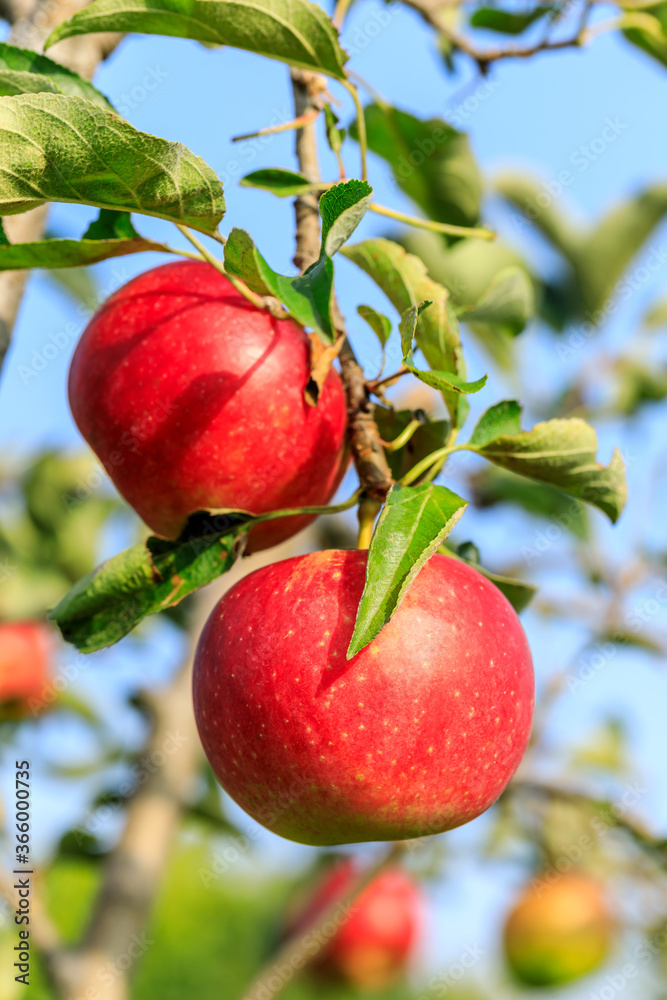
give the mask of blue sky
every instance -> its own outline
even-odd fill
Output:
[[[552,184],[565,169],[573,176],[558,204],[585,223],[642,186],[667,177],[667,137],[659,111],[667,101],[667,71],[617,37],[603,36],[583,52],[569,51],[498,65],[482,89],[470,65],[463,62],[456,78],[447,77],[430,34],[417,16],[406,8],[367,2],[352,9],[344,38],[356,51],[351,63],[386,99],[422,117],[450,116],[469,132],[475,152],[487,176],[506,168],[530,169]],[[228,138],[292,116],[286,66],[233,50],[208,50],[190,41],[145,37],[128,39],[98,73],[96,82],[137,128],[183,142],[207,161],[227,183],[225,232],[235,225],[248,229],[271,265],[287,274],[293,251],[293,212],[291,203],[238,187],[238,177],[261,166],[295,166],[291,133],[261,143],[235,147]],[[35,275],[24,303],[0,391],[0,443],[5,457],[18,457],[46,445],[81,446],[66,403],[66,375],[75,340],[85,320],[80,310],[41,275]],[[556,711],[552,734],[576,742],[607,712],[620,712],[628,722],[636,765],[649,781],[639,809],[654,825],[667,825],[664,719],[666,676],[642,654],[620,652],[595,677]],[[629,470],[631,502],[617,530],[595,513],[595,529],[605,553],[619,566],[629,559],[640,538],[656,546],[665,539],[665,526],[656,515],[665,492],[654,479],[654,462],[664,460],[664,405],[648,411],[628,430],[616,422],[600,428],[603,459],[608,460],[614,442],[634,457]],[[484,870],[461,857],[434,892],[437,920],[431,943],[432,961],[452,960],[477,935],[490,942],[493,913],[506,905],[508,885],[522,878],[522,870]],[[610,348],[631,342],[644,308],[665,291],[667,273],[659,271],[637,289],[595,342],[584,346],[569,370],[558,362],[553,339],[528,330],[520,369],[531,398],[555,389],[572,369],[590,359],[602,343]],[[500,564],[533,543],[541,524],[526,518],[470,513],[462,538],[472,534],[492,561]],[[539,682],[577,655],[583,630],[543,621],[529,611],[526,617]],[[486,216],[540,268],[554,266],[550,252],[490,196]],[[339,295],[349,317],[361,301],[391,312],[381,294],[353,266],[342,260],[338,265]],[[104,675],[86,675],[88,690],[117,693],[136,676],[136,665],[118,650],[96,660]],[[98,265],[93,271],[100,289],[109,291],[160,259],[143,255]],[[382,161],[371,156],[370,174],[380,202],[408,212],[412,208],[391,181]],[[59,235],[80,235],[95,211],[60,205],[53,210],[52,225]],[[302,861],[311,852],[290,846],[267,834],[259,848],[267,864]],[[451,837],[453,856],[484,837],[484,819]],[[555,572],[545,564],[536,569],[554,590],[569,594],[573,578],[567,568]],[[41,372],[26,380],[25,372],[54,336],[57,350]],[[174,662],[173,635],[156,635],[154,659]],[[473,403],[477,411],[512,390],[499,380]],[[165,235],[170,227],[156,220],[135,217],[135,225],[147,235]],[[616,138],[597,156],[587,150],[612,122]],[[368,216],[360,226],[359,237],[388,232],[383,220]],[[375,351],[363,332],[353,325],[352,335],[362,357]],[[475,374],[484,370],[484,355],[471,343],[468,368]],[[351,144],[345,155],[350,176],[356,172],[358,150]],[[333,88],[343,103],[343,121],[353,116],[349,101],[341,88]],[[648,243],[660,247],[667,239],[664,227]],[[566,996],[586,996],[594,981]],[[336,176],[331,157],[324,156],[325,171]],[[70,800],[70,817],[83,804]]]

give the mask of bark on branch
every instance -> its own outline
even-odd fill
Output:
[[[354,462],[365,496],[380,502],[384,500],[393,480],[380,439],[363,370],[357,360],[347,338],[343,344],[339,355],[344,386],[346,391],[348,415],[348,438]],[[320,222],[317,196],[309,194],[295,199],[296,228],[296,253],[293,262],[302,272],[318,258],[320,249]],[[296,115],[300,115],[317,106],[324,86],[320,78],[314,74],[292,69],[291,74]],[[300,171],[313,181],[320,181],[315,128],[313,123],[297,131],[296,152]],[[334,320],[339,333],[345,334],[344,320],[334,303]]]

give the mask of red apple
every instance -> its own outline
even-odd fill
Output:
[[[52,657],[51,635],[44,623],[33,621],[0,623],[0,701],[5,709],[14,708],[22,715],[31,700],[40,698],[45,683],[48,679]]]
[[[505,954],[510,968],[519,982],[533,986],[555,986],[575,980],[596,970],[604,961],[610,950],[614,927],[603,885],[582,873],[565,874],[552,883],[546,881],[547,876],[538,879],[521,893],[507,920],[504,931]]]
[[[382,989],[394,982],[405,969],[417,942],[422,922],[422,899],[418,883],[400,867],[387,869],[370,882],[352,902],[349,909],[344,909],[322,928],[323,939],[314,933],[318,922],[335,902],[342,899],[351,889],[358,874],[354,862],[348,859],[331,868],[306,904],[288,923],[285,931],[289,936],[302,934],[309,935],[308,944],[320,948],[312,965],[313,971],[327,979],[341,979],[354,986],[367,990]]]
[[[344,472],[342,460],[346,422],[346,403],[340,377],[331,369],[315,408],[306,403],[303,392],[309,378],[309,341],[303,329],[291,320],[278,320],[251,305],[216,268],[203,262],[187,261],[163,265],[135,278],[110,297],[92,318],[76,348],[69,377],[70,406],[79,430],[99,458],[121,494],[155,532],[170,539],[178,536],[189,514],[202,508],[238,508],[260,513],[284,508],[327,504]],[[255,527],[251,533],[250,546],[255,550],[276,544],[305,527],[312,518],[299,517]]]
[[[248,813],[276,833],[301,843],[316,845],[413,838],[454,828],[475,818],[497,799],[519,764],[528,740],[533,710],[534,681],[529,647],[515,611],[496,587],[469,566],[440,554],[433,556],[415,578],[397,612],[372,643],[348,662],[346,656],[364,583],[367,552],[357,551],[322,551],[272,564],[247,576],[227,592],[211,615],[197,646],[194,681],[195,713],[204,749],[221,785]]]

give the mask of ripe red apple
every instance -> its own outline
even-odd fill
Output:
[[[49,676],[52,657],[51,638],[47,628],[43,623],[34,621],[0,623],[0,701],[3,705],[3,709],[16,709],[9,714],[23,714],[31,699],[38,699]]]
[[[318,922],[337,900],[342,900],[352,887],[358,874],[352,859],[335,865],[329,870],[312,895],[286,925],[286,935],[304,934],[310,947],[317,947],[318,951],[311,968],[325,979],[341,979],[353,986],[366,990],[383,989],[395,981],[405,969],[417,943],[422,923],[423,902],[418,883],[400,867],[387,869],[370,882],[352,902],[349,909],[334,910],[334,918],[323,927],[321,936],[314,933]]]
[[[303,329],[292,320],[278,320],[251,305],[216,268],[203,262],[187,261],[163,265],[135,278],[110,297],[91,319],[75,351],[69,378],[70,405],[77,426],[126,500],[158,535],[177,538],[189,514],[201,508],[238,508],[260,513],[286,508],[327,504],[345,470],[342,460],[346,422],[346,404],[340,377],[331,369],[315,408],[306,403],[303,392],[309,378],[309,342]],[[302,529],[312,518],[283,519],[253,528],[249,545],[254,551],[276,544]]]
[[[506,922],[504,933],[505,954],[509,965],[518,981],[531,986],[555,986],[575,980],[596,970],[605,960],[611,947],[614,925],[603,887],[598,881],[579,873],[563,875],[551,884],[542,878],[521,893]]]
[[[276,833],[301,843],[316,845],[413,838],[454,828],[475,818],[497,799],[519,764],[528,740],[533,710],[534,680],[529,648],[517,616],[501,592],[474,569],[443,555],[434,555],[416,576],[397,612],[372,643],[349,661],[345,659],[365,579],[366,551],[321,551],[273,564],[253,572],[228,591],[211,614],[198,644],[194,678],[195,713],[204,749],[221,785],[248,813]]]

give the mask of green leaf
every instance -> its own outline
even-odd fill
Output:
[[[123,120],[81,98],[55,94],[30,94],[0,98],[0,215],[17,214],[51,201],[88,204],[102,208],[135,212],[183,224],[204,233],[214,234],[225,210],[221,183],[211,168],[182,145],[140,132]]]
[[[540,181],[529,175],[514,172],[502,174],[495,179],[495,187],[502,196],[521,211],[543,234],[552,245],[573,265],[578,264],[578,251],[583,235],[582,231],[569,220],[554,199],[550,198],[545,205],[544,186]]]
[[[317,331],[331,344],[336,336],[331,314],[333,277],[333,264],[331,257],[352,233],[363,217],[372,194],[372,188],[365,182],[351,180],[331,187],[320,199],[319,207],[322,220],[322,240],[320,258],[303,275],[291,277],[274,272],[259,252],[246,231],[235,228],[231,231],[225,246],[225,266],[229,273],[242,279],[257,294],[276,296],[300,323]]]
[[[478,8],[472,15],[470,19],[470,26],[511,35],[519,35],[538,20],[552,13],[556,8],[549,4],[543,4],[521,13],[506,11],[493,8]]]
[[[340,152],[346,135],[346,128],[338,128],[340,119],[335,113],[329,104],[325,104],[324,108],[324,112],[327,142],[331,150],[336,154]]]
[[[406,252],[400,245],[385,239],[372,239],[344,248],[341,252],[369,275],[382,290],[400,314],[426,300],[433,303],[418,316],[415,333],[417,344],[432,370],[448,373],[463,379],[465,372],[457,320],[446,289],[428,276],[425,266],[419,258]],[[455,427],[461,427],[468,409],[460,392],[446,391],[444,398]]]
[[[25,93],[34,93],[49,92],[81,97],[109,111],[114,112],[113,105],[92,84],[64,66],[41,54],[5,43],[0,43],[0,96],[9,96]]]
[[[265,168],[250,173],[241,179],[240,184],[242,186],[265,190],[279,197],[292,197],[307,193],[313,190],[314,185],[303,174],[279,168]]]
[[[620,27],[627,40],[651,56],[663,65],[667,67],[667,36],[664,29],[665,21],[665,4],[660,4],[658,8],[659,18],[646,11],[626,11],[620,21]]]
[[[273,271],[257,249],[249,234],[245,231],[235,227],[231,231],[226,242],[224,255],[225,267],[228,273],[242,279],[251,290],[261,295],[269,295],[277,298],[283,303],[298,322],[319,332],[331,344],[335,336],[331,312],[331,298],[333,283],[333,263],[327,256],[303,275],[294,277],[281,275]]]
[[[614,451],[610,465],[605,467],[597,462],[597,434],[591,426],[579,418],[557,419],[536,424],[531,431],[517,431],[518,419],[510,404],[504,425],[500,403],[483,415],[470,441],[465,447],[482,455],[490,461],[506,469],[545,483],[597,507],[607,514],[613,523],[617,520],[625,504],[627,493],[624,462],[618,448]],[[502,432],[493,436],[492,428],[495,421]],[[502,427],[510,427],[509,433]]]
[[[466,322],[477,322],[500,328],[509,335],[515,336],[522,332],[534,311],[534,294],[532,284],[523,268],[514,266],[503,269],[496,274],[480,300],[473,306],[459,312],[459,317]]]
[[[469,441],[471,445],[482,447],[489,442],[502,435],[513,435],[521,432],[520,420],[522,409],[519,403],[513,400],[507,400],[495,404],[485,411],[476,425]]]
[[[256,53],[309,70],[314,70],[339,79],[345,79],[344,65],[348,57],[339,45],[338,33],[325,13],[318,5],[304,0],[178,0],[96,0],[55,29],[45,43],[45,49],[68,37],[95,32],[139,33],[183,37],[214,45],[226,45]]]
[[[357,314],[366,321],[376,335],[383,349],[385,346],[391,334],[392,326],[391,321],[384,315],[378,312],[368,305],[361,305],[357,307]]]
[[[169,247],[164,244],[145,239],[138,234],[134,228],[129,214],[102,209],[97,219],[91,224],[81,240],[61,239],[49,239],[34,243],[14,244],[0,244],[0,271],[29,268],[44,268],[57,270],[87,266],[109,258],[146,251],[171,252]]]
[[[470,394],[480,391],[486,384],[489,376],[485,375],[473,382],[466,381],[456,374],[437,371],[426,371],[418,369],[415,365],[411,351],[403,360],[403,364],[407,367],[409,371],[426,384],[444,393],[455,392],[466,394]]]
[[[412,115],[388,106],[380,107],[377,103],[365,107],[366,129],[369,149],[389,162],[397,184],[424,212],[429,219],[464,226],[474,225],[479,219],[482,184],[481,175],[466,136],[441,119],[420,120]],[[351,125],[350,136],[358,138],[356,125]]]
[[[428,420],[423,411],[395,410],[376,404],[373,413],[382,440],[390,442],[396,439],[419,414],[424,421],[403,447],[397,450],[386,450],[385,453],[394,479],[398,481],[419,462],[437,450],[445,446],[450,430],[449,420]]]
[[[393,486],[374,530],[369,551],[365,585],[358,611],[354,631],[347,654],[348,660],[370,643],[391,618],[418,572],[439,547],[462,515],[467,505],[464,500],[446,488],[429,483],[413,487]]]
[[[589,526],[586,510],[583,504],[555,488],[546,484],[533,481],[495,466],[487,466],[471,477],[469,481],[473,491],[476,506],[486,508],[502,503],[512,503],[531,514],[550,519],[582,540],[589,537]]]
[[[366,212],[374,191],[367,182],[353,179],[348,181],[334,185],[323,194],[319,203],[319,209],[322,220],[322,240],[321,255],[333,256],[349,238],[357,227]]]
[[[653,331],[663,327],[667,325],[667,299],[663,298],[654,303],[645,313],[643,317],[642,323],[645,329]]]
[[[230,526],[225,532],[217,532],[201,537],[169,542],[151,536],[146,542],[136,545],[104,563],[72,588],[50,614],[66,640],[83,652],[88,653],[114,644],[127,634],[145,617],[178,603],[188,594],[212,581],[231,568],[238,552],[234,535],[239,532]]]
[[[417,306],[411,306],[403,312],[399,324],[399,330],[401,338],[401,346],[403,355],[406,356],[411,353],[414,339],[416,334],[418,318],[424,310],[434,303],[430,300],[425,300]]]
[[[446,544],[438,549],[440,553],[465,563],[475,569],[494,584],[505,596],[518,614],[526,608],[537,592],[537,587],[528,583],[490,571],[480,564],[476,547],[470,543],[464,543],[455,549],[450,545]]]

